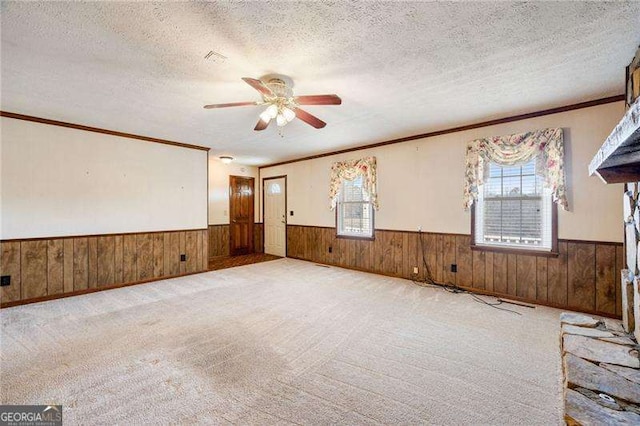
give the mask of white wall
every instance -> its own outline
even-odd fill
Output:
[[[255,179],[254,198],[254,204],[255,220],[259,222],[259,199],[258,168],[254,166],[248,166],[234,163],[226,164],[222,163],[217,156],[211,155],[209,157],[209,225],[229,224],[229,176],[241,176],[252,177]]]
[[[288,209],[294,211],[294,216],[287,216],[289,224],[325,226],[335,226],[335,215],[329,208],[328,192],[330,167],[333,162],[373,155],[377,157],[378,169],[378,187],[380,210],[376,213],[375,224],[377,229],[416,230],[420,226],[423,231],[470,234],[470,214],[464,211],[462,205],[465,148],[468,141],[483,137],[509,134],[551,127],[562,127],[564,132],[569,212],[559,211],[559,238],[622,242],[621,214],[622,185],[605,185],[596,177],[588,177],[587,165],[624,113],[623,101],[609,104],[455,133],[381,147],[261,169],[260,178],[288,174]]]
[[[0,195],[2,202],[0,234],[2,239],[9,239],[205,228],[207,224],[207,151],[173,146],[2,117],[0,124],[0,143],[2,147]]]

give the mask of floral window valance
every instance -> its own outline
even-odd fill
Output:
[[[536,158],[536,175],[542,177],[544,187],[550,189],[553,201],[560,205],[564,210],[568,210],[564,169],[564,153],[563,132],[561,127],[505,136],[493,137],[475,140],[468,143],[466,153],[466,164],[464,194],[464,206],[467,211],[478,197],[478,187],[487,181],[489,177],[489,161],[502,166],[512,166],[524,163]]]
[[[338,197],[343,180],[352,181],[361,175],[363,179],[363,188],[369,196],[373,207],[378,211],[377,188],[377,170],[375,157],[368,157],[357,160],[353,160],[333,163],[331,170],[329,198],[331,205],[331,210],[336,208]]]

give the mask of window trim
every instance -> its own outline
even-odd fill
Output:
[[[371,236],[365,236],[351,235],[339,234],[339,228],[338,213],[340,210],[340,202],[341,204],[340,197],[336,203],[335,212],[335,237],[339,239],[355,240],[368,241],[375,241],[375,209],[372,202],[368,201],[371,206],[371,223],[372,229]]]
[[[475,220],[477,200],[471,205],[471,233],[470,246],[471,250],[510,254],[533,255],[547,257],[559,257],[558,240],[558,207],[556,202],[551,201],[551,241],[552,245],[550,251],[544,250],[537,250],[526,248],[521,249],[512,247],[486,245],[482,244],[476,244],[475,237]]]
[[[336,238],[341,239],[363,240],[368,241],[375,241],[375,210],[372,206],[371,213],[372,211],[372,232],[371,236],[363,236],[349,235],[339,234],[338,225],[338,213],[339,209],[336,204],[335,215],[335,222]]]

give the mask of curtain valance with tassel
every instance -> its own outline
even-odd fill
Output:
[[[543,186],[551,190],[553,201],[560,205],[564,210],[568,210],[564,168],[564,153],[563,132],[560,127],[541,130],[505,136],[491,137],[474,140],[468,143],[466,153],[466,164],[464,194],[464,204],[465,210],[469,209],[478,196],[478,187],[487,182],[489,177],[489,163],[492,162],[500,166],[513,166],[523,164],[536,158],[536,174],[543,179]]]
[[[336,207],[341,186],[344,180],[352,181],[361,175],[363,179],[363,188],[369,196],[373,207],[378,211],[377,188],[377,170],[375,157],[368,157],[357,160],[344,161],[333,163],[331,170],[329,195],[331,210]]]

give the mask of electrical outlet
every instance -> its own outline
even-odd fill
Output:
[[[332,246],[329,246],[328,248],[328,252],[331,253],[332,253]]]
[[[418,268],[419,267],[415,266],[413,268],[413,274],[417,275],[419,272]]]
[[[292,209],[290,212],[290,216],[294,216],[294,212]]]
[[[180,261],[186,261],[187,259],[187,258],[186,254],[181,254],[180,257]]]
[[[9,275],[4,275],[6,276],[1,276],[0,281],[0,286],[9,286],[11,283],[11,276]]]
[[[452,273],[457,273],[457,264],[451,264],[451,268],[450,269]]]

